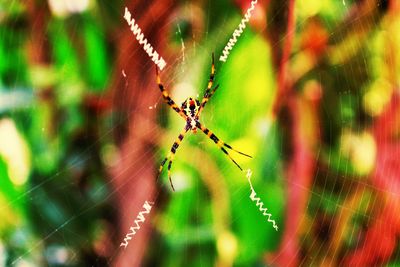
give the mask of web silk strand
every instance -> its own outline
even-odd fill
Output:
[[[139,231],[141,227],[139,223],[144,223],[145,219],[144,214],[149,214],[151,210],[153,203],[146,201],[145,202],[143,205],[143,208],[144,210],[140,212],[139,213],[134,221],[134,226],[130,227],[130,232],[125,236],[124,240],[125,241],[120,244],[120,247],[124,247],[125,248],[128,246],[129,242],[137,232],[138,231]]]
[[[272,223],[273,227],[277,231],[278,231],[278,227],[275,221],[276,220],[271,219],[272,214],[267,212],[267,208],[263,208],[264,204],[259,197],[256,197],[256,193],[251,182],[252,171],[249,169],[248,168],[246,175],[247,178],[250,186],[251,191],[250,196],[249,196],[252,201],[256,203],[256,205],[259,209],[262,212],[263,216],[267,217],[267,221],[271,223]]]
[[[243,32],[243,31],[246,27],[246,23],[248,23],[250,19],[252,14],[250,13],[254,10],[256,3],[257,5],[257,0],[253,0],[252,2],[251,0],[251,5],[247,10],[244,17],[241,21],[237,28],[228,42],[223,51],[223,55],[220,56],[219,60],[225,63],[230,53],[230,50],[232,50],[237,41],[237,38],[239,38]]]
[[[153,48],[146,38],[144,38],[144,33],[143,35],[142,31],[136,22],[134,18],[132,18],[131,14],[127,8],[125,6],[125,11],[124,18],[127,22],[130,27],[130,29],[136,38],[140,45],[142,45],[145,51],[152,60],[159,68],[161,70],[166,66],[166,62],[165,61]]]

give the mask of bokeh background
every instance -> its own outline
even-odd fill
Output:
[[[202,133],[188,134],[177,152],[172,169],[172,178],[177,192],[172,192],[165,172],[156,180],[159,165],[184,125],[184,121],[165,104],[156,85],[154,64],[135,39],[123,17],[124,7],[128,8],[150,42],[166,61],[168,66],[161,72],[162,81],[178,104],[189,96],[201,97],[206,87],[213,51],[217,59],[250,4],[249,0],[215,1],[140,0],[132,1],[76,0],[0,0],[0,266],[357,266],[399,266],[400,200],[400,2],[396,0],[260,0],[248,26],[225,63],[216,60],[216,83],[221,85],[202,113],[202,122],[219,137],[239,150],[252,155],[253,159],[232,154],[243,168],[252,170],[252,184],[280,228],[277,233],[249,198],[250,189],[245,175]],[[155,201],[153,208],[125,250],[119,246],[146,201]]]

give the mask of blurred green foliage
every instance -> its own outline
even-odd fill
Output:
[[[24,263],[53,266],[58,265],[86,265],[84,262],[90,262],[90,257],[96,258],[91,245],[99,236],[98,230],[104,224],[103,219],[113,215],[113,211],[110,208],[108,186],[105,179],[105,170],[99,157],[101,147],[107,144],[106,137],[101,140],[105,142],[100,144],[89,140],[97,140],[98,129],[94,127],[100,121],[84,104],[85,98],[90,93],[99,94],[107,88],[111,73],[110,56],[102,27],[93,16],[95,13],[87,12],[67,18],[50,17],[48,24],[40,25],[51,14],[47,14],[40,19],[31,16],[28,9],[46,10],[47,2],[38,3],[36,7],[18,0],[11,3],[0,2],[0,103],[4,103],[0,109],[0,120],[7,121],[9,117],[29,146],[29,157],[33,158],[28,182],[20,186],[9,176],[10,170],[7,170],[13,160],[12,152],[5,152],[4,146],[0,153],[11,153],[7,161],[0,160],[0,185],[1,218],[0,243],[4,250],[5,262],[0,263],[1,266],[15,264],[19,266]],[[40,36],[32,36],[30,23],[36,23],[37,34],[39,31],[46,39],[40,39]],[[48,46],[48,53],[41,58],[41,45]],[[12,132],[4,132],[3,138],[13,138]],[[66,253],[61,259],[54,256],[58,253]],[[37,63],[31,57],[39,57]],[[29,45],[34,51],[29,51],[27,48]],[[100,118],[101,121],[108,118]]]

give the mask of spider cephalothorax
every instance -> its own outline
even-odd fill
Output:
[[[186,123],[186,128],[192,130],[195,134],[197,131],[197,125],[196,127],[199,117],[199,113],[198,115],[200,104],[199,100],[189,97],[182,103],[181,108],[182,112],[187,116]]]
[[[162,161],[159,170],[160,174],[165,163],[169,158],[168,169],[168,176],[172,189],[174,190],[171,178],[170,172],[172,161],[177,149],[178,148],[186,133],[191,129],[195,134],[198,128],[211,139],[232,161],[241,171],[242,169],[234,159],[230,155],[225,148],[231,150],[248,157],[252,157],[233,148],[221,140],[211,131],[200,123],[200,114],[208,101],[218,88],[218,85],[212,89],[215,74],[214,59],[214,53],[212,56],[212,61],[211,72],[206,91],[201,102],[198,100],[191,97],[187,98],[182,104],[180,108],[177,105],[172,99],[162,84],[159,75],[157,67],[156,66],[157,82],[162,93],[162,95],[166,103],[181,116],[185,119],[186,125],[172,146],[169,155]]]

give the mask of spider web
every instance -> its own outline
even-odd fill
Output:
[[[147,264],[161,266],[184,266],[194,262],[200,266],[211,266],[217,261],[233,262],[245,266],[264,263],[280,265],[291,264],[316,265],[341,262],[339,258],[347,256],[349,262],[362,261],[363,250],[372,246],[362,239],[371,225],[383,231],[383,226],[375,223],[386,218],[391,223],[384,232],[385,238],[390,239],[397,226],[394,217],[384,198],[396,201],[399,195],[393,187],[374,182],[373,176],[379,171],[369,171],[367,163],[379,165],[383,174],[392,175],[388,183],[395,186],[397,167],[385,164],[391,157],[379,161],[383,150],[374,151],[378,144],[386,142],[385,136],[375,134],[374,123],[380,115],[389,122],[394,115],[381,111],[367,118],[359,118],[365,111],[376,112],[372,99],[385,102],[377,97],[376,88],[387,88],[387,81],[381,81],[385,75],[375,66],[382,66],[385,58],[382,47],[386,39],[384,24],[369,17],[361,19],[360,26],[376,28],[367,36],[346,40],[346,31],[338,27],[355,5],[351,0],[336,4],[330,3],[331,11],[325,6],[314,1],[299,1],[296,6],[297,26],[296,34],[302,32],[313,17],[319,15],[328,35],[336,37],[336,45],[342,43],[342,53],[332,54],[333,62],[301,78],[296,87],[298,91],[296,102],[302,115],[299,120],[306,125],[313,122],[310,100],[320,88],[323,92],[319,144],[314,151],[315,168],[305,183],[301,178],[303,173],[287,177],[290,167],[297,170],[293,162],[304,158],[290,157],[291,136],[296,128],[291,120],[295,112],[274,121],[270,117],[276,89],[272,50],[281,43],[270,43],[262,36],[266,29],[247,28],[232,51],[226,63],[217,62],[216,84],[221,85],[205,108],[201,121],[221,139],[237,149],[253,156],[252,160],[231,153],[243,168],[253,170],[253,181],[255,189],[279,225],[280,232],[276,233],[249,198],[250,189],[245,176],[203,133],[187,134],[176,154],[172,169],[172,177],[177,193],[170,192],[167,174],[163,173],[158,182],[161,192],[156,205],[143,223],[152,225],[154,233],[146,249],[132,239],[128,245],[147,252]],[[121,251],[117,249],[100,255],[107,243],[119,243],[115,233],[127,233],[128,229],[115,229],[111,217],[118,212],[113,200],[131,181],[127,181],[117,188],[113,186],[113,178],[100,171],[89,183],[88,198],[77,197],[70,190],[85,187],[62,177],[73,177],[69,172],[80,172],[88,162],[96,162],[96,153],[101,152],[100,160],[106,165],[118,160],[112,134],[116,127],[113,123],[104,122],[101,136],[86,139],[81,151],[69,151],[72,155],[64,166],[59,167],[56,172],[46,176],[31,173],[29,185],[1,204],[2,210],[24,200],[36,208],[8,234],[2,234],[0,241],[0,265],[33,266],[45,262],[50,265],[74,266],[83,262],[110,264]],[[204,26],[185,33],[187,24],[197,24],[198,7],[186,2],[166,26],[175,29],[179,55],[167,62],[166,71],[161,74],[162,80],[179,106],[188,96],[202,96],[208,79],[212,51],[218,57],[241,18],[238,10],[221,13],[218,19],[212,18],[216,3],[209,1],[202,9]],[[161,159],[166,155],[184,124],[179,116],[167,108],[160,97],[158,101],[145,103],[149,109],[158,114],[161,125],[149,125],[150,142],[157,148],[132,160],[137,169],[132,175],[133,186],[144,186],[140,178],[141,167]],[[24,120],[36,119],[27,112],[23,115],[12,112],[2,113],[2,119],[12,117],[23,137],[28,134],[21,125]],[[301,60],[300,38],[296,38],[291,61]],[[397,250],[397,242],[378,242],[374,248],[385,253],[391,244]],[[300,203],[301,197],[306,197],[304,209],[296,208],[290,200],[291,192]],[[79,224],[93,223],[93,232],[83,232]],[[95,247],[98,254],[84,255],[85,247]],[[121,220],[128,218],[133,222],[138,214],[126,213]],[[384,262],[398,262],[396,252]],[[126,81],[128,70],[116,69]],[[143,68],[147,71],[153,71],[151,59]],[[32,101],[28,93],[25,97],[21,107]],[[124,93],[128,96],[132,85],[127,82]],[[268,19],[272,23],[279,23],[277,14]],[[35,224],[30,222],[31,217],[42,217]],[[102,92],[99,99],[108,99],[108,93]],[[140,206],[147,201],[153,201],[150,196],[141,201]],[[55,135],[63,135],[61,128],[55,130]],[[356,89],[356,83],[362,83],[362,89]],[[293,261],[283,261],[288,254]],[[117,115],[116,121],[127,119]],[[1,92],[1,98],[11,95]],[[113,214],[102,217],[98,213]],[[136,107],[132,107],[131,113],[136,112]],[[11,1],[16,7],[19,1]],[[296,225],[290,225],[290,218]]]

